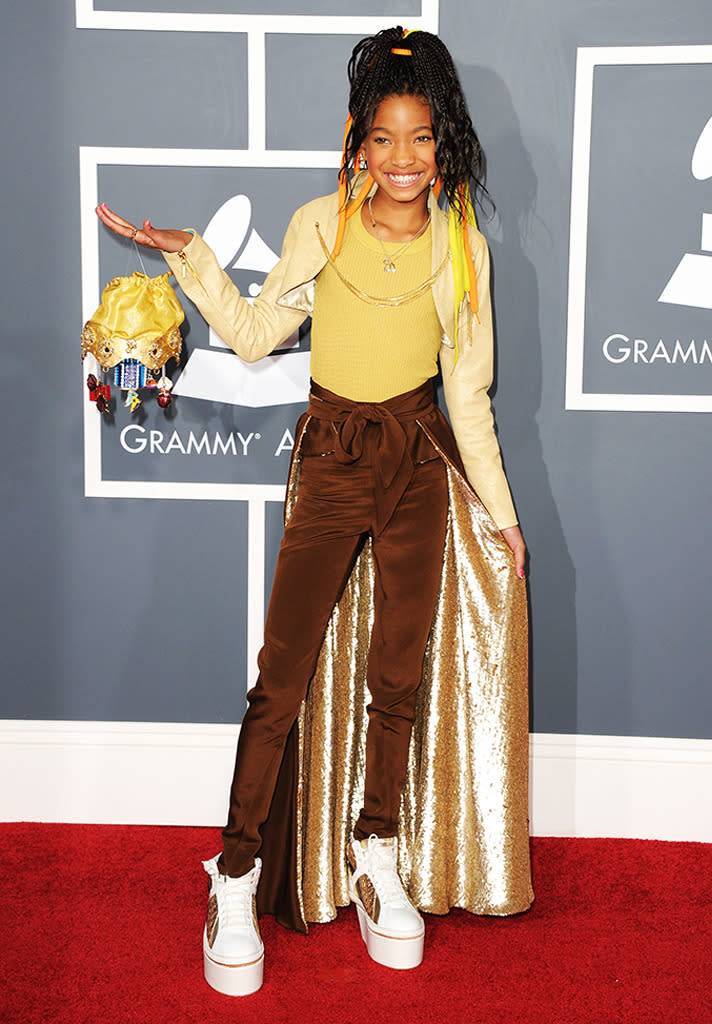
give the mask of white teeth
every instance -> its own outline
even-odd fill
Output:
[[[417,180],[420,175],[416,173],[417,174],[403,175],[388,174],[389,179],[398,184],[408,184],[413,182]]]

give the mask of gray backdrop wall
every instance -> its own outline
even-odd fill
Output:
[[[71,0],[28,0],[4,9],[1,75],[4,269],[0,280],[0,328],[2,332],[3,552],[1,719],[239,722],[248,683],[249,544],[265,532],[264,579],[270,578],[282,516],[275,489],[284,478],[308,350],[306,333],[282,357],[288,382],[241,377],[186,299],[186,350],[176,406],[167,416],[149,401],[134,418],[120,405],[103,425],[85,403],[78,338],[92,294],[113,275],[138,268],[132,250],[96,228],[82,203],[91,193],[135,218],[210,231],[243,288],[258,285],[295,206],[336,186],[332,154],[341,144],[346,96],[345,65],[356,35],[280,24],[264,45],[266,129],[262,140],[249,88],[247,33],[77,28]],[[482,225],[492,248],[498,351],[494,403],[506,466],[531,554],[533,729],[540,732],[712,738],[709,528],[712,481],[709,466],[710,336],[712,213],[712,144],[700,137],[712,113],[711,51],[664,53],[661,47],[712,44],[710,0],[679,0],[672,17],[666,0],[517,0],[440,0],[439,31],[453,52],[485,150],[497,217]],[[599,50],[574,98],[577,47],[651,47],[644,58]],[[106,2],[93,5],[100,11],[201,11],[203,4]],[[278,0],[211,3],[214,12],[272,14],[290,10]],[[580,152],[573,176],[575,258],[569,284],[569,240],[575,112]],[[677,284],[672,302],[658,299],[686,253],[690,279]],[[421,10],[416,0],[398,0],[385,12],[404,24]],[[351,14],[351,5],[315,0],[302,14]],[[223,393],[253,382],[256,405]],[[109,497],[147,492],[144,485],[166,485],[168,497]],[[271,152],[263,167],[244,155],[249,146]],[[260,500],[220,500],[221,485]],[[100,496],[85,497],[85,462]],[[208,487],[200,501],[183,498],[199,483]],[[359,15],[383,14],[383,4],[361,5]],[[149,272],[162,272],[159,259],[148,258]]]

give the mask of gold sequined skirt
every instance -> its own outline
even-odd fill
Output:
[[[508,915],[527,910],[533,899],[530,871],[528,819],[528,637],[526,587],[514,571],[513,556],[490,517],[458,469],[459,460],[451,433],[443,417],[436,431],[426,431],[447,464],[449,508],[441,581],[419,689],[399,826],[399,872],[413,902],[424,912],[443,914],[456,906],[477,914]],[[372,621],[373,565],[368,544],[361,553],[342,598],[332,614],[309,693],[289,739],[269,819],[263,830],[263,879],[260,889],[260,910],[274,913],[285,924],[305,932],[308,923],[333,920],[338,907],[349,904],[346,847],[363,801],[367,707],[366,667]],[[306,421],[304,416],[298,427],[287,500],[287,514],[295,501],[299,480],[299,445]]]

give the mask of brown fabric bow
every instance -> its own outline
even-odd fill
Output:
[[[414,467],[404,423],[411,423],[431,410],[433,406],[433,388],[431,380],[415,389],[377,404],[354,401],[338,396],[312,381],[308,414],[317,419],[331,421],[336,428],[334,455],[337,461],[345,465],[358,463],[365,454],[375,474],[376,532],[380,533],[387,524],[411,479]],[[379,425],[381,430],[369,440],[369,425]]]

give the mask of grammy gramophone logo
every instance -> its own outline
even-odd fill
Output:
[[[295,332],[271,355],[254,363],[246,363],[234,355],[211,328],[209,332],[210,349],[194,349],[173,389],[173,394],[251,408],[301,403],[307,399],[309,386],[310,351],[300,348],[299,333]],[[215,253],[222,269],[252,272],[262,279],[277,263],[279,257],[265,242],[252,224],[252,202],[246,194],[240,194],[229,199],[215,212],[202,235]],[[242,292],[248,300],[256,298],[261,289],[261,282],[256,279]]]
[[[712,308],[712,213],[702,213],[701,252],[693,253],[685,253],[660,296],[658,301],[668,303],[701,308]],[[701,181],[712,178],[712,116],[707,122],[700,135],[692,155],[691,171],[694,178]]]

